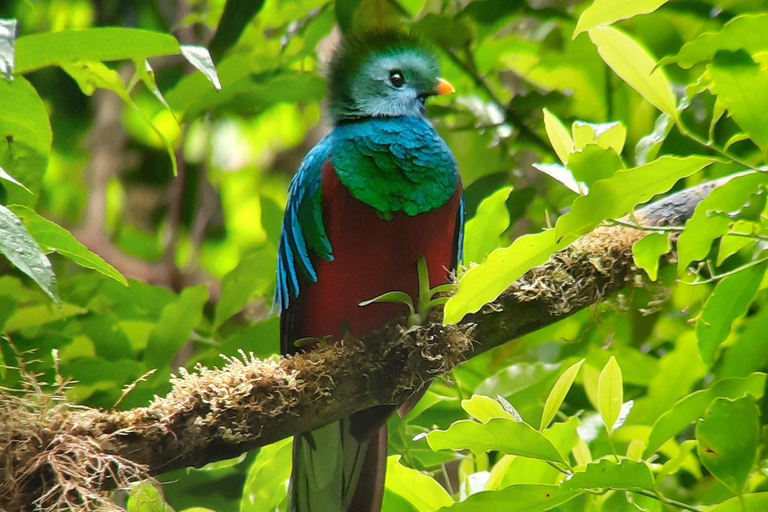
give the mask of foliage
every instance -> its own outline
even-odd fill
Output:
[[[0,249],[0,381],[5,388],[20,388],[19,359],[50,383],[69,378],[68,399],[90,406],[131,408],[167,391],[170,373],[180,366],[213,365],[241,350],[267,358],[278,350],[278,323],[272,313],[276,243],[289,180],[302,157],[329,127],[321,121],[322,69],[336,34],[401,22],[435,46],[457,95],[430,103],[429,114],[459,160],[467,197],[466,265],[456,295],[446,305],[446,322],[455,322],[494,298],[520,276],[596,227],[621,223],[650,233],[634,247],[635,261],[650,277],[604,303],[476,358],[434,385],[407,417],[390,419],[390,454],[384,511],[458,510],[658,511],[667,510],[756,511],[768,509],[762,416],[768,357],[765,235],[768,141],[767,14],[752,0],[541,2],[406,0],[303,0],[178,2],[10,1],[0,7]],[[135,488],[126,502],[129,511],[189,510],[242,511],[283,510],[291,441],[282,441],[245,457],[162,476],[162,493],[148,484]],[[737,176],[702,202],[685,228],[646,229],[632,213],[636,207],[666,192],[729,175]],[[677,246],[677,264],[659,266],[672,237]]]

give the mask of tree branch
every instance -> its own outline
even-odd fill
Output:
[[[0,509],[21,509],[42,497],[38,504],[53,509],[50,488],[61,484],[51,451],[65,440],[77,450],[79,439],[86,452],[79,457],[95,468],[101,455],[110,467],[127,468],[128,482],[117,477],[96,479],[86,473],[81,483],[105,494],[108,487],[122,486],[137,478],[225,459],[298,433],[311,430],[365,408],[380,404],[397,404],[431,380],[479,354],[555,322],[607,297],[636,277],[631,245],[648,233],[621,225],[596,229],[519,280],[498,299],[453,327],[432,322],[409,333],[396,325],[370,334],[361,340],[347,339],[295,357],[232,360],[220,371],[200,367],[173,380],[173,390],[147,407],[126,411],[105,411],[0,395],[0,469],[6,477],[0,485]],[[691,216],[697,204],[727,178],[673,194],[637,212],[636,218],[646,226],[680,225]],[[69,485],[81,485],[67,475]]]

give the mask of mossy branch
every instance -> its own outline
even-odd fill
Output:
[[[230,360],[224,368],[213,370],[201,367],[173,379],[173,391],[146,407],[121,412],[90,409],[35,397],[20,398],[0,393],[0,510],[23,510],[35,507],[47,510],[71,510],[75,499],[109,507],[108,489],[128,485],[140,479],[183,467],[198,466],[233,456],[325,424],[373,405],[400,403],[426,382],[449,371],[474,356],[539,329],[604,299],[638,276],[632,257],[632,245],[648,232],[623,226],[599,228],[524,276],[495,301],[456,325],[445,327],[431,321],[421,328],[408,330],[395,326],[366,335],[362,340],[343,340],[297,356],[262,360],[246,358]],[[646,226],[681,226],[692,214],[697,204],[725,179],[676,193],[637,212],[636,219]]]

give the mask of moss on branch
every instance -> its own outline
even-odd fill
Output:
[[[173,390],[146,407],[125,411],[106,411],[73,406],[63,401],[61,393],[50,397],[31,384],[25,397],[0,393],[0,510],[23,510],[35,507],[46,510],[72,510],[87,504],[109,509],[108,491],[168,471],[222,460],[327,423],[373,405],[398,404],[423,385],[478,354],[543,327],[605,298],[638,276],[632,257],[632,245],[648,232],[623,226],[598,228],[520,279],[495,301],[453,327],[431,321],[421,328],[406,330],[396,325],[369,334],[361,340],[346,339],[297,356],[260,360],[243,354],[220,369],[197,368],[172,379]],[[680,225],[691,216],[697,204],[724,179],[674,194],[639,211],[635,217],[647,226]]]

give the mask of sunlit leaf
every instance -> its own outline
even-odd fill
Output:
[[[594,142],[590,142],[582,149],[575,151],[571,154],[568,165],[568,169],[573,173],[573,177],[577,182],[585,184],[587,191],[595,182],[612,177],[617,171],[625,169],[620,157],[613,148],[604,149]]]
[[[690,425],[703,415],[705,410],[714,399],[719,397],[735,399],[740,397],[747,393],[757,398],[762,397],[767,375],[760,373],[754,373],[747,377],[720,380],[707,389],[694,392],[677,401],[674,406],[660,416],[654,424],[648,438],[648,445],[644,454],[645,458],[649,457],[659,449],[663,443]]]
[[[728,336],[731,330],[732,323],[747,312],[749,305],[753,300],[768,266],[768,262],[763,262],[725,277],[719,282],[708,299],[696,324],[696,333],[700,356],[706,364],[711,365],[714,361],[715,352]]]
[[[623,124],[616,122],[603,123],[599,124],[577,121],[572,124],[574,147],[575,150],[583,150],[588,144],[593,143],[604,149],[612,148],[619,155],[622,153],[627,135],[627,131]]]
[[[627,214],[637,205],[647,201],[655,195],[668,191],[679,179],[689,176],[713,163],[713,159],[700,156],[676,157],[664,156],[645,165],[617,172],[610,178],[596,182],[590,189],[588,196],[576,198],[570,212],[558,219],[555,229],[559,237],[575,234],[580,235],[586,233],[602,220],[620,217]]]
[[[448,509],[440,509],[440,512],[472,512],[488,510],[503,510],[507,512],[541,512],[551,509],[567,502],[580,494],[577,490],[566,490],[556,485],[532,484],[512,485],[496,491],[486,491],[477,493],[470,496],[465,500],[457,503]]]
[[[595,2],[583,12],[579,19],[573,35],[574,38],[581,33],[596,27],[605,25],[609,25],[621,20],[628,19],[638,15],[650,13],[654,11],[666,3],[667,0],[641,0],[633,1],[595,0]]]
[[[79,61],[99,61],[130,60],[165,55],[178,54],[180,50],[179,43],[172,35],[144,30],[119,27],[100,27],[81,30],[74,30],[24,35],[16,40],[16,74],[24,74],[47,66],[58,65]]]
[[[539,430],[544,430],[551,423],[565,398],[573,383],[584,360],[582,359],[569,367],[563,372],[547,397],[542,414]]]
[[[666,232],[655,232],[647,235],[633,245],[633,257],[636,265],[646,271],[650,279],[654,281],[657,279],[660,257],[669,252],[671,248],[669,236]]]
[[[642,46],[628,35],[611,27],[602,27],[589,30],[589,37],[596,46],[603,60],[629,85],[654,106],[672,118],[677,119],[676,100],[669,82],[661,69],[656,67],[656,62]]]
[[[743,512],[745,509],[750,512],[758,512],[764,510],[768,510],[768,492],[759,492],[761,493],[747,494],[729,499],[711,508],[708,512]]]
[[[426,437],[431,448],[435,450],[449,449],[453,450],[468,449],[477,454],[494,451],[526,457],[565,464],[564,459],[548,439],[528,424],[505,418],[493,418],[484,424],[469,420],[463,420],[456,422],[447,430],[439,430],[431,432]]]
[[[768,174],[760,172],[752,172],[733,178],[723,185],[715,189],[704,199],[697,206],[692,217],[686,223],[685,230],[680,236],[677,244],[678,260],[678,272],[682,273],[692,261],[704,259],[709,252],[713,241],[717,238],[727,233],[732,220],[728,216],[712,214],[714,212],[731,213],[740,209],[748,201],[750,194],[754,193],[760,185],[768,182]]]
[[[592,489],[639,490],[654,491],[654,481],[649,465],[642,461],[624,460],[619,462],[606,458],[599,461],[588,464],[585,471],[574,473],[573,477],[564,483],[564,487],[568,489]]]
[[[719,50],[735,51],[743,49],[752,54],[768,50],[768,40],[766,36],[768,32],[768,14],[762,13],[739,15],[727,22],[719,32],[708,32],[701,35],[695,40],[684,45],[676,56],[663,59],[661,63],[675,62],[687,69],[699,62],[712,60]]]
[[[704,466],[719,480],[737,494],[741,494],[745,483],[756,458],[760,428],[758,419],[760,414],[753,397],[746,396],[735,400],[720,398],[715,399],[705,412],[702,419],[696,426],[697,452]]]
[[[768,150],[768,127],[759,113],[768,108],[768,76],[745,52],[741,51],[737,53],[718,54],[712,63],[708,66],[707,75],[711,81],[711,89],[716,94],[718,99],[727,109],[733,119],[764,153]],[[745,88],[743,84],[751,84]]]
[[[215,66],[211,57],[206,48],[198,46],[186,45],[181,45],[180,50],[185,59],[197,69],[202,72],[205,77],[211,82],[216,90],[221,90],[221,84]]]
[[[83,267],[95,270],[100,273],[117,281],[128,287],[128,282],[122,274],[96,254],[90,251],[65,229],[41,216],[30,208],[18,205],[11,205],[10,210],[24,220],[27,230],[38,243],[53,249],[58,253]]]
[[[470,415],[482,423],[486,423],[493,418],[504,418],[515,419],[509,412],[505,410],[504,406],[498,401],[482,395],[474,395],[469,399],[461,400],[461,407]]]
[[[560,120],[546,108],[543,111],[545,128],[551,144],[561,162],[565,165],[567,163],[569,156],[573,151],[574,145],[570,135]]]
[[[600,373],[597,392],[598,394],[598,408],[607,430],[610,434],[620,414],[623,401],[623,382],[620,368],[616,360],[612,355],[608,362]]]
[[[509,247],[495,250],[488,257],[483,264],[470,269],[461,279],[456,294],[445,304],[444,324],[458,323],[467,313],[478,311],[485,303],[493,300],[517,279],[530,269],[546,262],[551,254],[566,247],[576,240],[576,236],[564,237],[557,241],[554,230],[550,229],[541,233],[523,236],[515,240]]]
[[[20,188],[14,187],[7,188],[8,195],[6,204],[21,204],[33,207],[41,187],[43,177],[48,165],[48,158],[52,141],[52,133],[46,107],[31,84],[22,77],[16,77],[11,83],[0,78],[0,166],[12,177],[25,185],[34,195]]]
[[[405,499],[420,512],[430,512],[443,507],[450,507],[453,503],[451,497],[436,480],[418,471],[401,465],[399,454],[387,458],[386,488]]]
[[[550,164],[534,163],[533,166],[540,171],[553,178],[573,192],[577,194],[588,194],[588,187],[584,184],[580,183],[575,179],[571,170],[559,164]]]
[[[482,262],[488,254],[499,247],[502,233],[509,227],[510,220],[506,204],[507,199],[513,187],[503,187],[482,201],[478,207],[476,215],[466,223],[464,245],[464,262]]]

